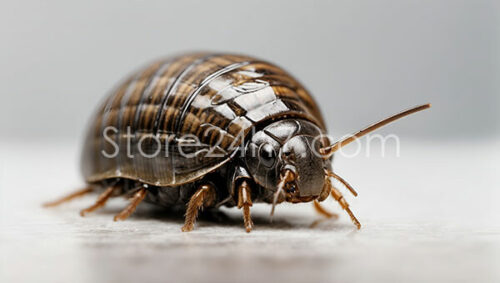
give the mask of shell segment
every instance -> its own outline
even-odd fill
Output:
[[[82,157],[82,171],[87,182],[94,182],[109,178],[123,177],[159,186],[172,186],[191,182],[214,170],[228,161],[254,127],[270,121],[290,117],[298,117],[311,121],[324,130],[324,124],[317,105],[301,84],[280,68],[266,62],[248,56],[208,53],[194,53],[161,60],[153,63],[132,75],[110,93],[99,108],[88,130]]]

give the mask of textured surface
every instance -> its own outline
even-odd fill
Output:
[[[410,282],[432,281],[437,282],[498,282],[500,278],[500,212],[497,204],[499,197],[498,165],[500,161],[498,142],[468,143],[423,142],[413,143],[402,140],[401,157],[397,158],[388,150],[386,159],[375,154],[379,148],[372,146],[373,157],[337,158],[334,168],[357,188],[360,195],[357,199],[347,196],[364,227],[357,232],[345,215],[338,222],[321,222],[314,228],[308,228],[318,218],[309,205],[278,206],[274,225],[268,222],[269,205],[258,206],[253,210],[256,228],[251,234],[244,233],[240,212],[235,209],[226,210],[228,222],[202,220],[192,233],[181,233],[182,216],[170,216],[160,210],[143,207],[127,221],[115,224],[111,218],[126,204],[121,200],[115,199],[104,209],[82,219],[76,212],[94,200],[91,196],[51,210],[41,209],[40,203],[81,184],[76,164],[78,147],[62,144],[1,144],[0,207],[0,282],[181,282],[283,282],[359,282],[363,281],[396,282],[403,280]],[[337,204],[327,200],[328,208],[339,211]]]

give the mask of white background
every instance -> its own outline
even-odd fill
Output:
[[[327,122],[336,135],[340,136],[404,108],[432,101],[435,108],[424,116],[399,123],[391,128],[399,134],[415,137],[464,138],[498,137],[500,130],[496,110],[499,104],[500,76],[500,22],[498,1],[434,1],[346,1],[203,1],[31,1],[3,1],[0,5],[0,32],[2,43],[0,47],[0,93],[4,108],[0,113],[0,135],[8,137],[15,135],[32,139],[38,136],[75,139],[81,136],[83,127],[102,96],[122,78],[151,60],[188,50],[211,50],[244,53],[272,61],[294,74],[311,92],[321,105]]]

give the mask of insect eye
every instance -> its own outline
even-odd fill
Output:
[[[263,144],[260,148],[259,157],[260,161],[260,165],[261,164],[269,168],[271,168],[274,164],[276,160],[276,153],[274,149],[271,145],[267,144]]]
[[[291,185],[287,188],[287,190],[289,193],[294,193],[296,190],[295,184],[293,184]]]
[[[283,154],[283,158],[287,160],[291,158],[292,158],[293,153],[290,151],[283,151],[282,156]]]

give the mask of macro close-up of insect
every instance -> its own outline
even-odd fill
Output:
[[[224,206],[242,209],[244,227],[249,233],[253,228],[250,210],[253,203],[262,202],[271,204],[271,217],[277,204],[284,202],[296,203],[311,202],[319,213],[327,217],[335,216],[319,204],[331,195],[348,215],[359,230],[361,225],[338,188],[334,186],[332,179],[339,181],[356,197],[356,190],[332,170],[333,154],[347,144],[393,121],[413,113],[429,108],[430,104],[421,105],[392,116],[334,143],[328,138],[326,123],[316,102],[301,84],[284,70],[268,62],[242,55],[211,53],[190,53],[154,62],[127,78],[108,95],[95,113],[85,139],[81,162],[83,177],[89,186],[45,206],[54,206],[90,192],[100,192],[95,204],[81,211],[82,216],[104,206],[109,197],[126,196],[130,198],[130,204],[114,217],[115,221],[124,220],[131,215],[142,200],[167,207],[186,207],[185,223],[181,231],[192,231],[199,211]]]
[[[4,0],[0,6],[1,61],[0,162],[0,283],[121,283],[152,282],[199,283],[454,282],[500,282],[500,272],[494,259],[500,258],[500,219],[498,165],[500,161],[500,96],[499,1],[484,0],[470,1],[300,1],[296,0],[126,1]]]

